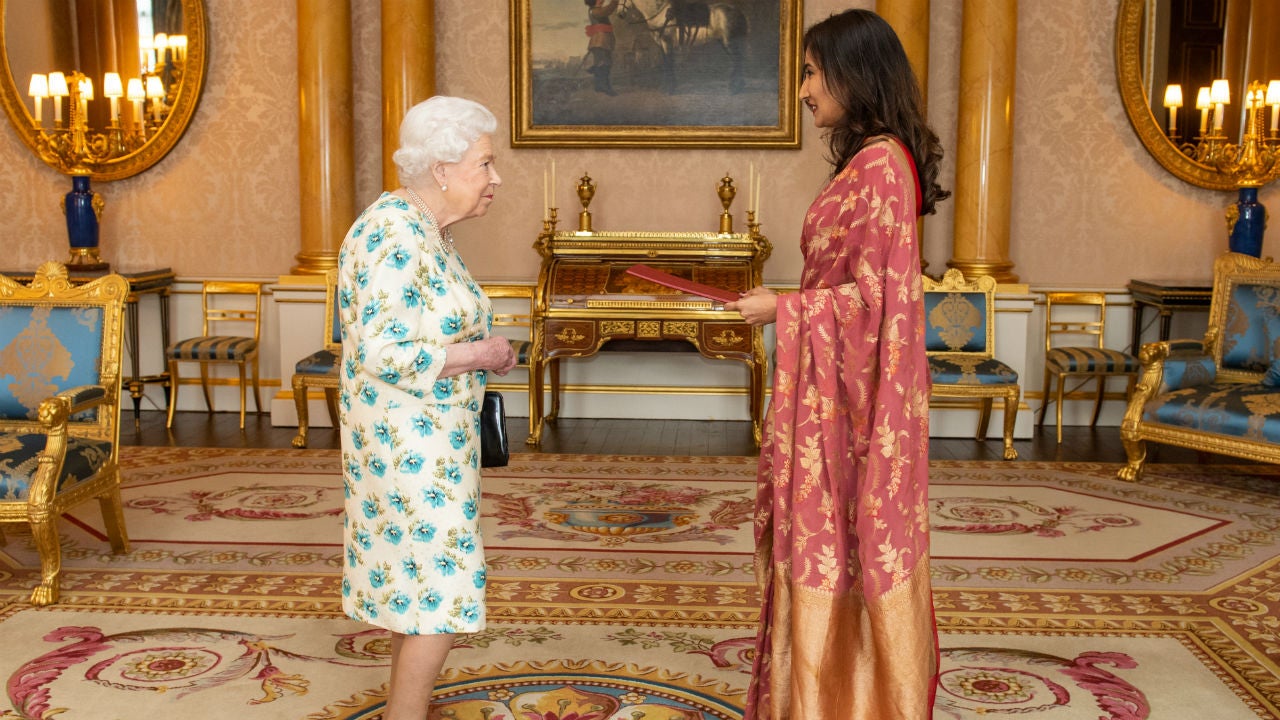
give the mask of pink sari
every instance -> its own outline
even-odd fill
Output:
[[[924,348],[924,324],[916,220],[918,193],[912,162],[898,143],[881,142],[865,148],[823,190],[806,215],[801,241],[805,262],[800,292],[779,297],[775,380],[760,462],[756,514],[756,566],[764,595],[745,720],[928,719],[938,664],[929,575],[927,502],[929,377]]]

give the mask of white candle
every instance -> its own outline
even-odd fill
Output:
[[[1206,107],[1200,109],[1200,134],[1204,135],[1208,127],[1208,108]]]
[[[38,125],[42,124],[42,113],[43,97],[34,97],[34,122]]]
[[[748,188],[747,186],[748,196],[747,200],[748,204],[748,211],[754,213],[756,209],[751,194],[752,188],[754,187],[755,177],[755,171],[754,162],[749,162]]]
[[[760,224],[760,187],[764,182],[764,173],[755,173],[755,196],[751,201],[751,205],[755,205],[755,220],[756,224]]]
[[[1216,132],[1223,128],[1224,114],[1224,105],[1221,103],[1216,103],[1214,111],[1213,128]]]
[[[556,189],[556,162],[554,157],[551,162],[550,179],[550,198],[549,207],[556,207],[555,203]]]
[[[143,100],[139,99],[132,100],[133,110],[133,115],[136,122],[140,125],[144,125]]]
[[[543,220],[549,220],[550,197],[549,180],[549,170],[544,167],[544,213]]]
[[[62,120],[62,116],[61,97],[55,96],[51,98],[54,110],[54,119],[55,123],[60,123]]]

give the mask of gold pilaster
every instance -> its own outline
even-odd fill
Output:
[[[392,156],[399,143],[399,124],[409,108],[435,94],[434,0],[381,0],[381,35],[382,45],[381,66],[382,88],[382,176],[384,189],[390,190],[400,186]]]
[[[1017,282],[1009,256],[1011,213],[1012,157],[1017,13],[1015,0],[964,0],[963,11],[955,190],[955,224],[952,257],[946,265],[961,270],[967,278],[990,274],[1003,283]]]
[[[298,30],[297,64],[299,88],[300,246],[293,274],[319,274],[337,265],[338,247],[355,217],[352,65],[350,0],[297,0]]]

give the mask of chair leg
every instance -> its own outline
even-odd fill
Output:
[[[1037,427],[1043,427],[1048,405],[1050,401],[1050,396],[1049,392],[1051,375],[1050,370],[1046,367],[1044,374],[1044,378],[1042,388],[1042,403],[1039,409],[1039,416],[1037,422]]]
[[[214,408],[211,398],[209,387],[209,380],[208,363],[201,361],[200,363],[201,381],[202,389],[206,404],[208,413],[214,413]]]
[[[240,402],[240,413],[239,417],[240,423],[240,430],[244,430],[246,407],[246,395],[247,391],[245,363],[238,363]]]
[[[57,517],[47,514],[40,519],[29,518],[33,539],[37,548],[41,564],[41,581],[33,590],[30,597],[30,603],[39,607],[57,602],[60,593],[59,580],[61,565],[60,546],[56,527]]]
[[[298,425],[298,431],[292,441],[293,448],[306,448],[307,442],[309,415],[307,389],[304,383],[302,374],[295,374],[292,380],[292,386]]]
[[[993,398],[981,398],[980,405],[979,418],[976,435],[976,440],[981,441],[985,441],[989,426],[993,402]]]
[[[170,388],[167,415],[166,428],[171,428],[172,426],[178,396],[179,378],[178,371],[179,361],[170,359],[168,363],[169,373],[169,384]]]
[[[257,414],[262,415],[262,409],[260,397],[259,372],[259,367],[258,356],[255,354],[252,360],[252,364],[251,368],[252,374],[252,383],[254,404]]]
[[[1107,375],[1100,375],[1096,377],[1097,386],[1094,406],[1090,426],[1095,427],[1100,414],[1101,406],[1104,398],[1108,377]]]
[[[1062,444],[1063,409],[1064,399],[1064,390],[1066,375],[1062,373],[1057,375],[1056,392],[1056,416],[1057,438],[1057,444]]]
[[[326,404],[332,426],[336,431],[340,426],[340,416],[338,406],[338,391],[334,388],[326,388],[324,391]]]
[[[121,497],[118,485],[119,479],[117,475],[116,486],[111,491],[99,496],[99,502],[112,551],[116,554],[125,554],[129,552],[129,542],[123,514]]]
[[[1004,411],[1003,433],[1004,451],[1003,456],[1005,460],[1017,460],[1017,453],[1013,446],[1013,437],[1017,414],[1020,391],[1016,385],[1005,398]]]

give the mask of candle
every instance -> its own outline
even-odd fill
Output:
[[[141,78],[132,78],[128,80],[126,97],[132,102],[134,121],[140,125],[144,125],[143,104],[145,97]]]
[[[544,168],[544,220],[549,220],[550,197],[549,180],[549,169]]]
[[[1271,106],[1271,117],[1270,130],[1272,134],[1276,134],[1280,127],[1280,80],[1270,80],[1265,95],[1265,103]]]
[[[1213,128],[1216,132],[1222,130],[1224,122],[1224,105],[1221,103],[1216,103],[1214,111],[1213,124]]]
[[[755,223],[760,224],[760,187],[764,182],[764,173],[755,173],[755,194],[751,201],[751,205],[755,205]]]
[[[1180,84],[1169,84],[1166,88],[1164,99],[1164,105],[1168,110],[1168,127],[1170,136],[1176,134],[1177,126],[1177,114],[1183,103],[1182,90]]]
[[[556,162],[554,158],[551,160],[550,179],[550,198],[549,207],[553,208],[557,206],[555,205],[556,185]]]
[[[48,75],[49,92],[52,98],[54,113],[54,119],[55,123],[61,123],[62,119],[62,103],[61,98],[67,96],[69,92],[66,82],[65,74],[61,72],[53,72]]]
[[[1230,104],[1230,86],[1228,81],[1224,79],[1216,79],[1211,83],[1210,96],[1211,102],[1214,103],[1214,123],[1213,127],[1215,131],[1222,130],[1225,112],[1225,104]]]
[[[33,74],[29,86],[29,95],[33,98],[34,104],[34,120],[37,126],[42,123],[42,113],[43,99],[48,96],[48,87],[47,76],[43,74]]]
[[[754,162],[749,162],[748,188],[747,186],[748,196],[747,200],[748,206],[747,210],[753,214],[756,210],[751,192],[755,182],[755,171]]]

